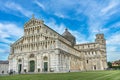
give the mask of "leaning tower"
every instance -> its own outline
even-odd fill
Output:
[[[96,34],[96,38],[95,41],[98,45],[99,43],[98,50],[99,48],[101,55],[100,53],[101,56],[101,60],[100,58],[102,65],[103,69],[106,69],[107,67],[107,61],[106,48],[106,39],[104,38],[104,34]]]

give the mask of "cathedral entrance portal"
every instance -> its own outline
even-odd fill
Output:
[[[44,62],[44,72],[47,72],[48,70],[48,62]]]
[[[44,72],[46,72],[48,71],[48,58],[49,57],[45,56],[43,58],[43,66],[44,70],[43,68]]]
[[[18,64],[18,72],[21,73],[22,68],[22,64]]]
[[[30,72],[34,72],[35,68],[35,61],[33,60],[29,62],[30,66]]]

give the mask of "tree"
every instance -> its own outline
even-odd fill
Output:
[[[112,63],[110,62],[106,63],[108,64],[108,68],[112,68]]]

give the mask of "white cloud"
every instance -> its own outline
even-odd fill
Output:
[[[110,52],[115,52],[117,50],[117,46],[112,46],[107,44],[107,51]]]
[[[23,30],[16,25],[12,23],[0,23],[0,35],[1,33],[0,38],[0,54],[1,54],[0,58],[3,59],[7,59],[7,55],[8,56],[10,49],[9,51],[10,47],[11,42],[12,43],[21,36],[22,36],[23,32]]]
[[[109,37],[107,40],[107,49],[108,61],[117,60],[119,60],[120,58],[120,50],[119,49],[120,45],[120,41],[119,37],[120,39],[120,35],[119,31],[115,33],[110,36]]]
[[[1,41],[5,43],[10,43],[14,41],[11,40],[6,38],[13,38],[11,37],[15,38],[13,37],[19,37],[23,34],[23,30],[21,28],[17,27],[17,25],[10,23],[0,23],[0,34],[3,34],[1,35],[0,36],[1,39],[0,40]]]
[[[12,11],[14,11],[19,12],[24,15],[24,16],[29,17],[34,13],[32,12],[27,10],[23,8],[23,7],[16,3],[12,2],[6,2],[5,5],[6,9],[10,9],[12,13]]]
[[[54,19],[52,19],[47,22],[46,23],[48,26],[60,34],[62,34],[64,31],[66,27],[65,25],[61,23],[60,25],[57,25]],[[50,21],[50,22],[49,23],[49,21]]]
[[[10,39],[6,39],[9,38],[13,38],[13,40],[16,36],[18,38],[19,37],[23,34],[23,30],[15,25],[16,24],[6,23],[0,23],[0,34],[3,34],[1,35],[0,36],[0,41],[6,43],[10,43],[14,41]]]
[[[72,20],[71,16],[66,16],[70,13],[67,12],[75,10],[76,6],[76,3],[80,0],[71,1],[73,0],[69,1],[71,0],[58,0],[54,1],[54,0],[45,1],[35,0],[34,2],[47,13],[53,15],[58,16],[56,17],[67,18],[71,18]]]
[[[1,57],[0,55],[0,59],[4,60],[8,60],[8,55],[10,54],[4,54],[6,53],[2,54],[4,53],[0,53]]]
[[[120,35],[119,35],[120,33],[113,33],[115,34],[111,33],[114,35],[109,35],[108,31],[109,32],[113,29],[111,28],[115,28],[115,26],[117,26],[116,28],[118,27],[119,29],[119,23],[115,23],[117,24],[111,26],[111,25],[108,27],[104,26],[106,22],[107,23],[111,17],[111,15],[115,14],[117,9],[118,9],[118,4],[120,3],[115,2],[115,0],[114,1],[110,1],[106,3],[105,1],[103,4],[97,3],[99,2],[92,1],[87,5],[90,6],[84,9],[86,10],[83,10],[83,13],[87,15],[89,19],[88,23],[89,27],[89,31],[90,35],[89,40],[95,39],[94,38],[94,36],[97,32],[98,34],[100,29],[100,32],[104,33],[107,37],[107,50],[108,60],[111,61],[109,60],[114,60],[119,59],[120,55],[120,53],[118,49],[120,45],[120,41],[119,39]],[[103,9],[103,13],[102,11]]]
[[[43,4],[36,0],[34,2],[41,8],[44,10],[45,10],[45,8]]]
[[[4,50],[0,48],[0,53],[3,53],[4,51]]]
[[[89,25],[88,29],[90,34],[89,40],[94,39],[94,35],[100,32],[100,33],[104,33],[105,34],[109,32],[110,30],[111,32],[111,28],[110,27],[106,28],[107,27],[103,25],[106,25],[104,24],[108,22],[111,16],[111,15],[116,13],[116,9],[118,12],[118,5],[120,2],[120,1],[116,0],[108,1],[104,0],[106,1],[99,1],[91,0],[93,1],[88,0],[87,2],[83,1],[79,1],[81,2],[79,4],[81,5],[80,8],[79,8],[75,11],[77,11],[77,14],[83,13],[84,14],[88,17],[88,27]],[[87,4],[87,8],[86,6]],[[106,11],[106,15],[105,13]],[[103,14],[104,12],[104,16]]]
[[[66,18],[68,17],[64,15],[61,13],[57,13],[57,12],[53,14],[61,18]]]
[[[103,8],[101,11],[102,14],[104,15],[108,15],[109,13],[107,12],[111,12],[110,11],[113,13],[113,8],[114,8],[119,4],[118,0],[117,2],[114,0],[110,1],[110,3],[106,6],[108,7]],[[111,10],[112,10],[112,11],[111,11]]]
[[[109,27],[112,28],[120,28],[120,22],[118,22],[113,24]]]
[[[51,19],[53,20],[50,20],[50,22],[45,23],[51,28],[60,34],[64,34],[62,33],[64,32],[66,28],[69,28],[67,27],[62,23],[60,25],[56,24],[55,20]],[[82,34],[80,32],[69,29],[68,29],[71,34],[76,37],[76,42],[79,43],[84,43],[89,41],[86,41],[85,36]]]
[[[0,48],[0,53],[7,54],[11,51],[8,49],[4,49]]]
[[[107,60],[110,61],[120,60],[120,51],[118,52],[113,52],[115,51],[111,52],[113,51],[109,52],[106,53],[108,53],[107,56]]]
[[[69,30],[74,37],[75,35],[76,41],[77,44],[84,43],[88,42],[86,38],[84,37],[86,36],[77,31]]]
[[[119,40],[120,36],[120,33],[116,33],[118,32],[115,33],[112,35],[107,39],[107,44],[115,45],[119,45],[120,47],[120,38]]]

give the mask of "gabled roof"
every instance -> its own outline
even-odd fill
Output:
[[[9,61],[4,61],[0,60],[0,64],[9,64]]]
[[[118,61],[114,61],[113,63],[120,64],[120,60],[116,60]]]
[[[28,21],[25,23],[24,27],[31,23],[31,22],[35,23],[36,22],[44,23],[44,21],[42,20],[40,20],[34,17],[34,15],[32,15],[32,18]]]

